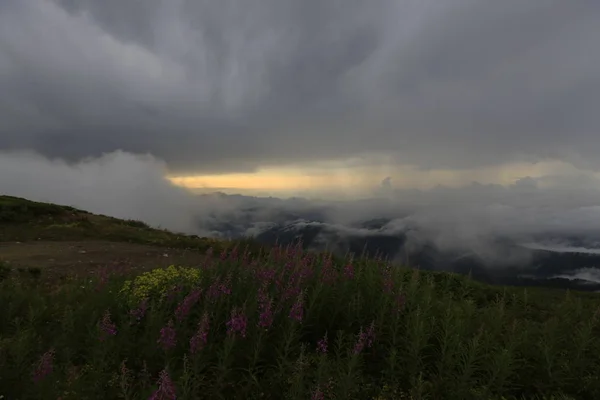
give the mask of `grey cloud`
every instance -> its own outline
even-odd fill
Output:
[[[74,206],[88,211],[120,218],[141,220],[154,226],[158,226],[180,232],[193,233],[202,233],[194,223],[193,217],[197,212],[198,205],[186,191],[171,184],[164,178],[165,164],[150,155],[136,155],[120,152],[106,154],[98,158],[84,160],[74,165],[70,165],[61,160],[46,158],[31,152],[0,153],[0,194],[22,197],[34,200]]]
[[[291,232],[310,226],[323,228],[316,239],[324,247],[343,246],[346,238],[367,238],[379,235],[395,235],[408,232],[409,247],[418,248],[429,241],[444,249],[476,251],[483,256],[505,263],[514,260],[491,244],[496,237],[506,237],[525,243],[534,243],[537,235],[584,235],[591,244],[600,242],[600,179],[588,176],[525,178],[510,186],[488,185],[478,183],[462,188],[439,187],[429,190],[391,190],[364,200],[348,201],[312,201],[300,198],[287,199],[228,196],[217,194],[198,196],[171,184],[164,177],[166,164],[153,156],[116,152],[70,164],[58,159],[50,159],[31,152],[15,153],[0,152],[0,193],[75,206],[93,212],[124,218],[139,219],[152,225],[205,236],[222,237],[257,235],[276,226],[287,226]],[[367,228],[356,223],[382,217],[388,220],[381,228]],[[545,245],[562,246],[567,244],[551,243]]]
[[[391,177],[385,177],[381,182],[381,189],[385,191],[388,191],[392,189]]]
[[[165,178],[166,164],[152,155],[133,154],[120,151],[105,154],[95,158],[87,158],[75,163],[68,163],[60,159],[51,159],[30,151],[22,152],[0,152],[0,194],[22,197],[32,200],[68,205],[92,212],[120,218],[141,220],[153,226],[186,233],[217,237],[226,236],[225,229],[230,226],[234,232],[242,233],[254,226],[258,229],[271,221],[281,219],[299,212],[309,212],[315,215],[324,207],[323,203],[300,199],[256,198],[241,196],[225,196],[220,194],[196,195],[173,184]]]
[[[224,0],[220,1],[154,0],[64,0],[2,3],[0,15],[0,149],[32,149],[71,161],[116,150],[152,154],[166,161],[170,170],[181,172],[214,172],[252,170],[265,164],[331,159],[378,152],[394,156],[395,162],[427,168],[465,168],[519,160],[562,159],[587,168],[598,169],[600,114],[600,52],[595,50],[600,39],[600,11],[595,2],[583,0],[496,1],[378,0],[369,2],[342,0]]]

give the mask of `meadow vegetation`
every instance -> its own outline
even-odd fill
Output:
[[[44,271],[0,268],[0,398],[9,399],[458,399],[600,399],[600,297],[594,294],[545,289],[523,289],[488,286],[456,274],[423,271],[393,265],[382,260],[351,257],[342,260],[327,254],[306,253],[298,247],[261,248],[254,244],[230,242],[223,243],[152,229],[140,223],[115,220],[61,207],[0,197],[1,241],[20,233],[20,239],[46,234],[60,238],[94,238],[93,231],[64,216],[85,215],[89,223],[104,226],[95,235],[163,245],[183,245],[207,253],[201,266],[174,266],[135,274],[107,266],[99,276],[68,279],[50,286],[43,285]],[[55,228],[65,224],[75,224],[70,228]]]

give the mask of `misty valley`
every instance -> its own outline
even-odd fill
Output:
[[[224,201],[230,198],[243,199],[245,204],[253,203],[238,214],[202,220],[202,227],[223,238],[236,239],[250,236],[263,245],[294,245],[300,243],[306,251],[330,251],[341,257],[352,254],[356,257],[364,256],[370,258],[378,257],[415,268],[452,272],[468,275],[479,281],[496,285],[548,287],[596,292],[600,290],[600,261],[599,233],[577,234],[559,232],[511,236],[487,234],[477,238],[476,245],[466,239],[451,247],[437,245],[432,233],[413,222],[394,225],[394,229],[388,229],[391,223],[399,219],[409,221],[409,211],[405,211],[402,216],[370,218],[352,222],[345,225],[329,222],[327,207],[294,207],[281,200],[219,194],[203,196],[217,196]]]

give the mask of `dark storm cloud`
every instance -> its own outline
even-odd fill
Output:
[[[231,0],[209,1],[165,0],[25,0],[0,3],[0,150],[31,149],[70,160],[117,150],[150,153],[166,161],[171,170],[182,172],[249,170],[267,164],[346,157],[368,152],[392,155],[398,163],[413,163],[424,168],[461,168],[548,157],[566,160],[587,168],[599,168],[600,88],[600,10],[595,1],[577,0],[496,1],[380,0]]]

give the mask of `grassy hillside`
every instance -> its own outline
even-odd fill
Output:
[[[47,241],[66,244],[75,241],[107,241],[164,248],[184,248],[203,256],[197,265],[156,269],[147,273],[108,266],[95,275],[66,280],[49,286],[41,284],[45,273],[19,275],[6,266],[0,276],[0,395],[7,399],[175,399],[305,399],[600,399],[600,297],[596,294],[544,289],[522,289],[486,286],[459,275],[412,270],[369,259],[337,260],[325,254],[307,254],[296,248],[259,249],[256,245],[238,242],[224,243],[152,229],[141,223],[94,215],[77,209],[0,196],[0,263],[8,242]],[[207,258],[203,253],[211,247],[218,250]]]
[[[199,238],[195,236],[176,234],[165,230],[153,229],[143,222],[132,220],[123,220],[101,215],[97,215],[71,207],[32,201],[20,198],[7,196],[0,196],[0,241],[19,241],[42,240],[62,241],[73,240],[107,240],[175,247],[186,247],[204,250],[219,243],[213,240]]]

